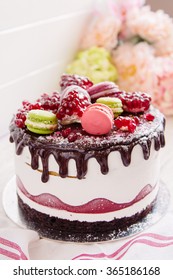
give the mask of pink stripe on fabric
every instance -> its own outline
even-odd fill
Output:
[[[145,234],[146,233],[139,235],[140,236],[134,238],[127,242],[117,250],[111,254],[109,255],[104,253],[104,252],[97,254],[81,254],[73,258],[73,260],[80,259],[99,259],[103,258],[116,259],[118,260],[122,258],[132,246],[133,245],[137,243],[141,243],[150,246],[160,248],[169,246],[173,245],[173,240],[173,236],[165,236],[153,233],[149,233]],[[154,240],[154,241],[147,239],[146,238],[151,238],[155,239]],[[167,243],[163,243],[166,241],[167,241]],[[168,242],[168,241],[172,241],[172,242]],[[145,238],[146,239],[142,238],[145,237]]]
[[[139,243],[143,244],[153,247],[161,248],[173,245],[173,242],[163,243],[154,242],[146,239],[140,239],[136,240],[130,244],[130,246],[117,258],[116,259],[116,260],[120,260],[134,244],[138,243],[141,244]]]
[[[23,252],[20,246],[17,244],[9,240],[5,239],[1,237],[0,238],[0,244],[2,244],[16,250],[20,253],[20,258],[18,259],[26,260],[28,259],[24,253]]]
[[[0,248],[0,254],[5,256],[11,259],[16,260],[20,260],[21,259],[19,255],[15,253],[9,251],[2,248]]]

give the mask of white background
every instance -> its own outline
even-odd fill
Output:
[[[22,100],[27,99],[31,100],[34,99],[44,92],[50,93],[58,88],[58,81],[67,64],[73,57],[77,49],[83,28],[87,21],[91,11],[96,1],[90,0],[11,0],[0,0],[0,98],[1,102],[0,115],[0,136],[8,132],[8,126],[12,115],[21,104]]]

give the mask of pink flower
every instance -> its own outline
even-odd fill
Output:
[[[155,65],[155,70],[156,80],[155,78],[156,83],[155,83],[153,88],[152,95],[153,104],[157,107],[166,115],[173,115],[173,57],[159,57],[161,58],[156,58]]]
[[[125,43],[116,49],[113,54],[113,61],[118,71],[118,76],[119,78],[117,83],[122,90],[131,91],[144,91],[149,93],[152,97],[152,101],[153,105],[157,107],[162,112],[166,115],[173,115],[173,56],[161,57],[155,57],[153,47],[144,42],[134,45],[130,43]]]
[[[152,44],[155,49],[155,53],[157,56],[168,55],[173,52],[173,22],[169,15],[160,10],[159,10],[155,12],[151,11],[149,6],[145,6],[140,9],[134,9],[130,11],[127,15],[126,20],[126,28],[128,29],[128,33],[132,36],[134,36],[138,35],[143,39],[147,41]]]
[[[101,16],[96,16],[95,20],[90,24],[88,28],[85,32],[85,36],[82,39],[81,46],[80,44],[80,49],[86,49],[95,46],[99,47],[103,47],[108,50],[110,50],[117,46],[118,39],[117,37],[121,27],[121,23],[119,19],[113,16],[99,15]]]
[[[119,46],[113,53],[112,57],[115,65],[118,71],[118,84],[121,89],[129,91],[143,91],[150,92],[153,87],[153,69],[154,61],[153,48],[145,42],[142,42],[135,45],[129,43],[125,43]]]
[[[115,0],[117,1],[110,1],[109,4],[112,9],[113,10],[115,15],[121,18],[122,21],[124,21],[129,11],[135,9],[139,9],[145,4],[145,0],[128,0],[124,1],[120,0]]]

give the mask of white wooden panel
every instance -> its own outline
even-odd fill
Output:
[[[59,89],[59,79],[65,68],[67,61],[63,60],[59,64],[55,64],[48,67],[37,72],[34,72],[22,79],[6,87],[1,87],[0,90],[1,109],[0,112],[0,136],[1,136],[8,132],[9,123],[13,115],[16,111],[21,105],[23,100],[35,101],[43,92],[51,93],[54,91]]]
[[[0,30],[17,27],[18,26],[28,24],[35,22],[70,13],[81,11],[81,10],[86,11],[91,8],[94,4],[95,0],[0,0]]]
[[[27,28],[22,28],[14,32],[10,31],[1,32],[0,37],[0,46],[1,50],[0,55],[0,85],[5,84],[22,76],[24,76],[28,73],[34,71],[43,67],[50,64],[57,62],[65,57],[70,59],[74,53],[79,43],[80,35],[88,17],[88,14],[84,13],[80,13],[72,16],[61,18],[54,19],[42,24],[35,25],[31,27]]]

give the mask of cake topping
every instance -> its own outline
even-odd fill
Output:
[[[61,100],[60,107],[59,107],[57,115],[58,119],[60,119],[62,124],[65,125],[76,122],[80,122],[83,113],[87,107],[90,103],[90,97],[87,91],[82,88],[78,86],[70,86],[66,88],[65,89],[61,95]]]
[[[155,116],[149,113],[148,113],[146,114],[145,115],[145,119],[148,121],[153,121],[155,117],[153,117]]]
[[[50,134],[56,130],[57,128],[57,120],[56,115],[51,112],[43,110],[30,110],[27,115],[26,122],[25,120],[25,125],[26,125],[28,130],[37,134]]]
[[[128,93],[119,90],[115,83],[109,82],[100,83],[96,85],[91,85],[92,81],[88,86],[81,85],[83,78],[81,83],[76,84],[79,79],[70,75],[63,75],[61,85],[63,89],[60,93],[55,92],[51,95],[44,93],[34,104],[23,100],[22,108],[18,110],[10,126],[10,141],[16,142],[16,154],[21,154],[24,147],[28,146],[31,156],[31,167],[37,170],[40,157],[44,166],[43,170],[42,181],[46,182],[49,176],[48,172],[48,164],[49,156],[53,155],[59,167],[59,173],[62,178],[68,176],[68,161],[72,158],[76,162],[77,178],[84,178],[87,172],[87,163],[90,157],[94,157],[100,166],[101,174],[105,174],[109,171],[108,162],[108,156],[113,151],[117,151],[121,154],[122,162],[126,167],[130,164],[133,147],[138,144],[142,147],[144,158],[148,160],[152,141],[154,141],[154,148],[157,150],[165,145],[164,136],[164,117],[159,111],[150,106],[151,99],[149,95],[145,93],[136,92]],[[113,109],[114,105],[116,109],[113,115]],[[116,116],[121,113],[121,116]]]
[[[101,97],[97,99],[96,102],[97,103],[99,103],[107,105],[112,111],[114,115],[114,119],[115,118],[120,115],[123,111],[122,107],[122,103],[120,99],[119,98],[111,97]]]
[[[125,117],[119,116],[119,117],[115,119],[114,123],[118,129],[125,131],[127,131],[133,133],[135,130],[137,125],[135,119],[127,116]]]
[[[21,128],[25,128],[25,124],[26,118],[27,113],[32,110],[44,110],[51,111],[56,114],[59,107],[60,100],[60,96],[58,92],[54,92],[50,95],[49,95],[46,93],[42,94],[40,98],[35,101],[37,102],[33,103],[28,102],[30,101],[24,100],[22,103],[22,108],[19,108],[15,116],[15,123],[17,127]]]
[[[114,82],[106,81],[105,82],[101,82],[97,84],[94,85],[88,89],[88,93],[90,94],[92,101],[94,101],[99,98],[102,97],[111,96],[115,96],[113,95],[117,92],[119,92],[119,88],[118,87]]]
[[[88,91],[87,91],[81,87],[76,85],[72,85],[67,87],[61,92],[60,101],[61,103],[63,99],[70,96],[74,90],[75,91],[78,93],[78,98],[83,98],[84,96],[88,99],[89,103],[91,99],[90,100],[90,95],[88,93]],[[72,101],[72,98],[68,98],[70,99],[67,99],[69,103]]]
[[[95,103],[96,104],[91,104],[85,111],[81,119],[82,126],[86,132],[87,131],[89,134],[98,135],[103,135],[109,133],[113,126],[113,119],[114,117],[111,109],[107,106],[103,104]]]
[[[60,86],[62,90],[66,88],[67,86],[76,85],[80,86],[82,88],[87,90],[87,89],[93,85],[93,81],[92,83],[87,77],[77,75],[77,74],[72,75],[68,74],[64,74],[61,76],[60,85]]]
[[[60,103],[60,94],[58,92],[54,92],[50,95],[46,93],[42,94],[40,98],[38,100],[37,98],[37,103],[38,101],[42,109],[46,110],[50,110],[54,112],[56,114],[57,111],[59,107]],[[32,108],[35,109],[41,109],[39,108]]]
[[[138,113],[147,111],[149,109],[151,101],[151,97],[146,93],[142,92],[127,92],[122,91],[115,93],[115,95],[113,96],[120,98],[122,102],[123,106],[123,110],[127,112],[134,113]]]

